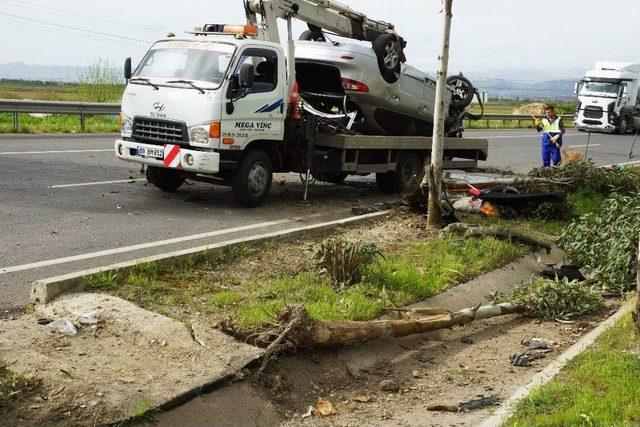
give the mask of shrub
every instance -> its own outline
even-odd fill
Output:
[[[573,221],[561,234],[558,240],[559,246],[566,251],[569,258],[579,265],[594,271],[596,277],[606,288],[620,292],[629,291],[635,284],[637,269],[636,263],[638,240],[640,236],[640,194],[630,194],[613,193],[596,212],[588,213]]]
[[[367,244],[360,242],[352,243],[338,238],[336,239],[328,239],[321,242],[316,251],[314,257],[317,262],[316,267],[327,274],[331,279],[334,286],[343,285],[352,285],[361,281],[363,270],[369,265],[375,262],[376,258],[381,255],[374,244]]]
[[[613,167],[607,168],[597,166],[591,160],[569,164],[556,168],[539,168],[531,171],[530,175],[557,180],[569,181],[573,186],[573,190],[592,190],[607,195],[613,192],[635,193],[640,191],[640,170],[636,168]]]
[[[494,304],[503,303],[510,303],[523,309],[528,314],[532,316],[550,320],[578,315],[594,313],[602,309],[603,305],[601,294],[595,286],[565,279],[560,281],[538,278],[530,284],[522,285],[515,287],[512,293],[508,294],[499,292],[492,294],[489,298]]]

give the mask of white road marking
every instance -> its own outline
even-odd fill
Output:
[[[115,180],[107,181],[91,182],[79,183],[69,184],[53,185],[49,185],[49,188],[63,188],[78,187],[87,186],[100,185],[120,183],[127,183],[136,182],[147,181],[146,178],[141,178],[137,179]]]
[[[302,219],[298,218],[296,219],[286,219],[259,223],[226,229],[169,239],[106,250],[53,259],[26,264],[19,265],[0,268],[0,274],[4,274],[39,268],[49,266],[62,264],[76,261],[118,254],[179,243],[227,234],[230,234],[250,230],[300,221]]]
[[[49,154],[72,153],[77,153],[100,152],[113,152],[113,149],[85,149],[83,150],[63,150],[41,151],[33,151],[11,152],[0,152],[0,155],[12,155],[33,154]]]
[[[608,168],[616,166],[632,165],[636,164],[640,164],[640,161],[630,161],[628,162],[624,162],[613,164],[603,166],[603,167]]]
[[[602,144],[582,144],[580,145],[571,145],[567,147],[570,148],[579,148],[590,147],[594,147],[604,145]]]

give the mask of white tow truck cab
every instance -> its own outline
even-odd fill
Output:
[[[128,82],[123,96],[120,120],[121,136],[115,143],[115,154],[120,159],[146,165],[147,180],[164,191],[177,190],[187,179],[230,185],[238,202],[247,208],[259,205],[269,193],[274,172],[310,173],[320,180],[339,184],[348,174],[365,175],[375,173],[378,186],[385,192],[395,192],[402,189],[420,169],[423,159],[430,154],[431,137],[387,137],[347,133],[330,118],[311,114],[301,107],[295,77],[295,49],[291,28],[291,18],[304,19],[315,32],[320,25],[339,34],[365,40],[394,34],[393,25],[371,20],[334,1],[320,0],[301,0],[296,4],[283,0],[245,1],[249,25],[208,24],[184,37],[168,37],[153,44],[136,68],[132,70],[130,58],[125,63],[125,76]],[[472,167],[487,157],[487,140],[448,138],[445,142],[445,157],[467,159],[455,165]],[[285,48],[278,40],[277,19],[285,19],[288,24],[288,41]],[[394,48],[401,50],[403,43],[393,43]],[[258,27],[256,14],[264,18]]]
[[[603,132],[624,134],[630,131],[640,128],[640,64],[613,62],[597,62],[594,70],[589,71],[581,82],[577,83],[575,91],[579,102],[574,124],[576,128],[586,131]]]

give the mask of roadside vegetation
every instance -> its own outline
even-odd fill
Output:
[[[4,365],[0,361],[0,418],[5,414],[18,409],[20,405],[24,405],[27,400],[37,394],[41,386],[40,381],[11,371]]]
[[[43,116],[39,115],[19,114],[20,133],[33,134],[56,133],[81,133],[80,120],[79,115],[47,115]],[[110,133],[119,131],[118,121],[117,117],[101,116],[86,116],[85,121],[85,132],[94,133]],[[0,113],[0,133],[13,133],[14,131],[11,113]]]
[[[632,425],[640,424],[640,344],[631,316],[627,316],[620,323],[603,334],[592,348],[576,358],[550,383],[536,390],[519,404],[514,415],[506,424],[516,426]]]
[[[200,313],[218,321],[232,316],[239,326],[248,330],[273,320],[278,312],[286,306],[295,303],[302,304],[314,319],[327,321],[372,320],[383,314],[386,309],[397,308],[438,294],[449,287],[512,261],[526,253],[527,249],[520,245],[491,238],[465,239],[450,236],[442,237],[412,228],[405,218],[347,230],[345,240],[358,243],[363,237],[369,243],[387,239],[386,243],[378,243],[375,248],[369,244],[352,243],[345,245],[330,243],[321,238],[311,242],[281,242],[252,247],[238,246],[165,266],[150,264],[140,265],[125,273],[96,275],[87,279],[85,284],[92,289],[112,293],[150,309],[184,321]],[[325,256],[328,250],[337,255],[329,262]],[[405,228],[405,232],[389,234],[388,230]]]

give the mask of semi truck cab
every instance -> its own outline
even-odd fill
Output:
[[[576,85],[575,93],[578,97],[578,107],[574,122],[576,128],[586,131],[603,132],[625,134],[636,129],[640,128],[640,64],[634,64],[610,62],[597,62],[594,70],[588,72],[583,80]]]

